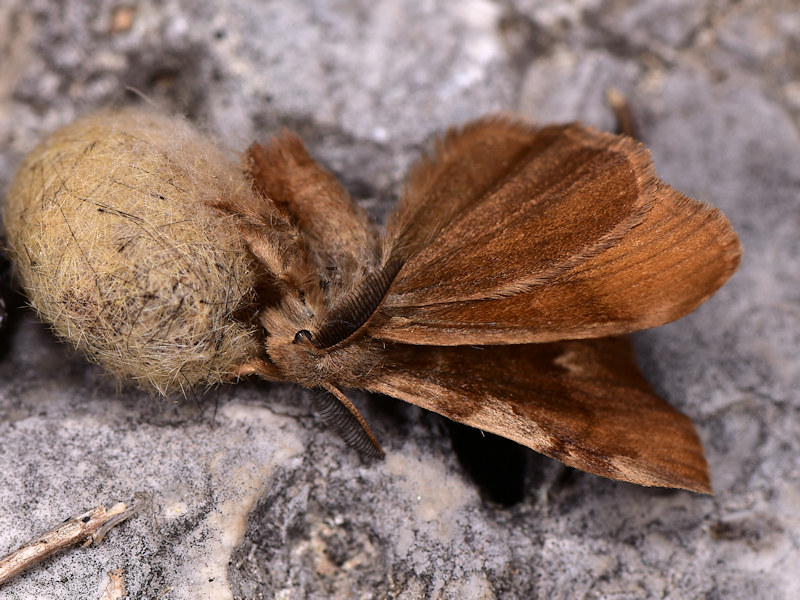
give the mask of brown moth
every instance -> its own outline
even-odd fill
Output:
[[[694,310],[724,284],[740,263],[740,244],[726,217],[713,207],[687,198],[656,178],[649,152],[637,141],[574,124],[540,127],[510,117],[488,117],[449,131],[412,170],[396,210],[381,233],[330,173],[312,159],[297,136],[286,131],[264,147],[255,143],[244,155],[244,175],[206,147],[212,143],[179,123],[179,136],[164,117],[125,112],[90,118],[43,145],[26,160],[9,195],[5,218],[11,250],[32,303],[59,333],[117,374],[166,391],[181,377],[186,387],[250,374],[327,391],[318,402],[320,413],[351,445],[369,454],[384,454],[365,421],[341,390],[357,388],[396,397],[476,428],[496,433],[584,471],[637,484],[712,492],[702,446],[690,420],[654,394],[637,367],[626,333],[667,323]],[[62,223],[63,248],[48,251],[38,219],[51,217],[50,228]],[[51,289],[74,245],[69,261],[77,273],[65,288]],[[119,161],[92,162],[94,155],[127,152],[134,144],[148,159],[129,152]],[[109,267],[141,239],[150,249]],[[174,222],[202,221],[198,231],[168,231]],[[195,247],[211,222],[216,240],[209,247]],[[148,211],[161,206],[177,207],[178,215],[152,217]],[[107,281],[125,282],[113,304]],[[45,263],[58,265],[47,276],[47,292],[40,292]],[[83,168],[95,180],[75,192]],[[130,340],[120,345],[113,329],[127,330]],[[187,255],[214,253],[185,267]],[[73,205],[85,211],[80,219],[72,218]],[[139,280],[158,283],[139,290]],[[160,360],[169,367],[154,375]]]

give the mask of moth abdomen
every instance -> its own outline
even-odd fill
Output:
[[[358,330],[371,316],[381,303],[389,287],[403,264],[398,259],[390,262],[379,270],[367,274],[361,283],[336,306],[332,309],[327,319],[314,336],[313,341],[315,346],[322,349],[331,347],[345,340]]]

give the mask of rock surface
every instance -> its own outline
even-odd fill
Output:
[[[387,0],[198,2],[6,0],[0,7],[0,187],[5,190],[21,157],[46,133],[97,107],[148,101],[202,123],[236,150],[284,125],[300,131],[315,156],[333,170],[376,219],[383,219],[402,185],[402,176],[433,132],[494,110],[516,111],[543,122],[579,119],[599,127],[614,128],[604,93],[611,84],[627,95],[660,175],[680,190],[721,207],[739,232],[746,252],[742,268],[722,291],[690,317],[635,338],[644,369],[658,391],[694,419],[707,450],[716,496],[640,488],[581,474],[529,452],[521,500],[508,506],[487,499],[494,489],[478,486],[455,454],[443,420],[388,398],[354,396],[389,453],[385,463],[364,462],[321,426],[310,409],[309,393],[296,387],[243,382],[177,404],[113,386],[96,367],[73,355],[15,301],[0,353],[0,554],[83,510],[148,492],[155,508],[113,530],[101,545],[57,555],[1,588],[2,598],[102,598],[114,569],[120,569],[129,598],[620,598],[796,598],[800,590],[800,322],[800,15],[793,0],[700,1],[532,0],[398,3]]]

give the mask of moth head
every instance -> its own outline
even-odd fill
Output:
[[[270,360],[288,377],[310,387],[319,386],[319,371],[317,365],[324,355],[324,351],[314,344],[314,335],[318,328],[318,324],[326,312],[322,297],[312,289],[307,291],[292,290],[284,295],[280,304],[266,309],[261,315],[261,323],[266,333],[265,349]]]
[[[311,286],[304,292],[298,292],[296,288],[284,294],[281,303],[263,310],[260,320],[265,332],[265,350],[270,362],[280,371],[283,377],[310,388],[324,387],[332,382],[345,387],[355,387],[381,358],[381,352],[367,350],[369,342],[358,336],[343,335],[340,322],[341,312],[330,308],[331,299],[326,296],[320,287]]]

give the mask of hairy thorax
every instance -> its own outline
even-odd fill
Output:
[[[358,387],[381,362],[383,352],[371,347],[375,342],[357,333],[329,347],[318,347],[318,335],[324,325],[327,314],[323,306],[313,306],[297,297],[285,298],[279,307],[267,309],[261,317],[261,323],[267,333],[266,340],[266,350],[269,360],[289,378],[309,388],[324,387],[327,383],[343,387]]]

